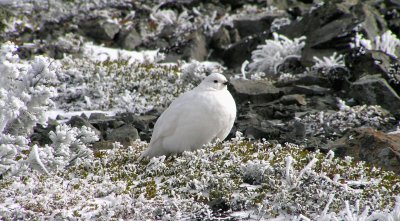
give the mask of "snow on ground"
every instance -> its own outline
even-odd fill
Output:
[[[71,117],[75,116],[79,116],[84,115],[88,117],[88,118],[94,113],[99,113],[104,114],[107,116],[115,116],[116,113],[113,111],[92,110],[80,111],[68,111],[57,109],[58,110],[55,109],[47,111],[46,110],[45,115],[46,119],[50,120],[59,120],[60,124],[61,123],[68,121]],[[57,119],[62,116],[61,120]]]
[[[164,56],[158,50],[136,51],[130,51],[121,49],[117,49],[101,46],[95,45],[91,43],[86,43],[83,47],[84,53],[87,57],[93,61],[97,61],[101,62],[106,61],[127,60],[128,64],[148,62],[149,63],[156,63],[162,60]]]

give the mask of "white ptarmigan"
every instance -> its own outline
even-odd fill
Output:
[[[163,155],[169,155],[202,148],[203,145],[213,141],[218,138],[222,141],[226,138],[233,126],[236,116],[236,105],[234,100],[227,88],[228,81],[222,74],[214,73],[205,78],[199,85],[192,90],[182,94],[175,100],[171,104],[161,115],[158,119],[155,125],[149,147],[140,155],[139,160],[146,157],[150,158]]]

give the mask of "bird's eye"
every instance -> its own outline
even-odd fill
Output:
[[[216,80],[212,81],[215,83],[218,83],[218,81]]]

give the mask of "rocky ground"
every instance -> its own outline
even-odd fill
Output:
[[[369,165],[400,173],[400,60],[400,3],[392,0],[377,1],[345,0],[326,1],[314,0],[280,1],[234,0],[212,1],[182,0],[178,1],[129,1],[81,3],[74,1],[50,1],[46,4],[18,4],[10,3],[0,10],[4,16],[0,25],[5,31],[0,33],[1,42],[11,41],[19,46],[18,54],[21,58],[29,59],[37,55],[44,55],[65,62],[65,57],[72,56],[69,66],[83,67],[89,70],[99,70],[73,60],[83,56],[83,43],[91,42],[109,47],[130,50],[158,50],[164,57],[150,65],[126,66],[137,71],[159,69],[170,73],[177,72],[189,79],[170,77],[170,81],[179,86],[172,91],[160,91],[139,83],[142,79],[138,78],[129,90],[139,91],[146,87],[152,93],[160,92],[171,96],[141,109],[134,107],[123,111],[119,110],[112,116],[100,113],[77,116],[68,119],[60,115],[57,121],[52,121],[46,126],[37,125],[29,139],[33,142],[42,145],[50,144],[49,132],[54,130],[63,118],[70,125],[76,127],[86,126],[93,129],[101,140],[93,144],[93,150],[110,149],[116,141],[128,146],[138,139],[149,141],[154,123],[163,110],[176,95],[194,86],[200,77],[211,70],[199,68],[202,61],[214,61],[220,64],[219,69],[232,80],[230,89],[238,108],[238,116],[229,138],[233,138],[237,131],[242,132],[244,137],[251,140],[266,140],[271,143],[295,143],[304,149],[326,153],[332,150],[340,157],[352,156],[356,161],[364,161]],[[56,102],[63,110],[108,110],[103,101],[80,107],[75,105],[85,99],[80,95],[72,96],[67,89],[84,83],[90,86],[85,95],[93,100],[97,96],[94,92],[98,85],[90,82],[90,74],[75,79],[67,78],[71,85],[57,90],[61,95]],[[98,68],[102,70],[121,70],[121,64],[102,64]],[[175,68],[167,69],[157,65],[167,62],[177,64]],[[183,68],[182,63],[194,66]]]
[[[53,4],[47,12],[44,4],[32,10],[40,17],[31,27],[16,27],[15,31],[1,34],[3,41],[11,40],[21,45],[19,53],[23,57],[29,57],[35,54],[45,54],[57,59],[66,54],[79,54],[79,44],[85,41],[92,41],[112,47],[130,50],[158,49],[165,54],[164,62],[176,62],[180,60],[217,61],[227,67],[224,73],[228,76],[242,76],[240,69],[244,61],[252,59],[252,52],[275,32],[291,39],[305,36],[304,45],[299,56],[287,58],[277,63],[276,71],[269,69],[251,69],[245,72],[246,79],[234,79],[230,89],[238,105],[238,116],[232,134],[236,131],[242,131],[247,138],[258,139],[264,138],[282,143],[291,142],[303,145],[308,149],[335,150],[339,156],[349,155],[377,166],[399,172],[400,134],[387,132],[395,131],[400,119],[399,77],[398,44],[388,45],[395,54],[390,54],[377,46],[370,48],[353,45],[361,35],[374,42],[376,37],[389,30],[399,35],[399,4],[394,1],[308,1],[220,1],[194,1],[165,1],[155,5],[138,2],[128,2],[110,3],[102,8],[89,5],[85,15],[75,12],[60,14],[58,18],[51,17]],[[89,125],[100,131],[102,141],[113,141],[128,142],[136,139],[149,140],[152,126],[163,109],[150,113],[143,113],[139,115],[124,113],[111,117],[96,115],[89,118],[74,118],[69,122],[73,125]],[[316,58],[328,58],[335,53],[340,54],[339,63],[316,67]],[[50,130],[37,128],[33,139],[44,143],[41,132]],[[260,71],[266,72],[264,76],[251,80],[251,75]],[[349,107],[341,108],[342,100]],[[39,11],[45,11],[45,15],[40,15]],[[66,40],[67,35],[74,35]]]

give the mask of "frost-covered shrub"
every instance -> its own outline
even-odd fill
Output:
[[[256,161],[249,161],[242,165],[241,166],[241,170],[243,182],[251,184],[259,184],[265,182],[264,172],[265,174],[268,169],[270,169],[271,165],[266,161],[254,160]]]
[[[357,31],[355,38],[354,37],[354,42],[350,43],[351,48],[364,48],[370,50],[379,50],[386,53],[387,54],[397,58],[396,51],[400,46],[400,40],[389,30],[388,30],[380,36],[375,37],[373,42],[370,41],[372,40],[365,39],[361,33],[360,35]]]
[[[370,105],[370,106],[365,105],[350,107],[346,105],[343,101],[339,100],[338,105],[340,110],[335,112],[325,112],[323,111],[312,114],[308,114],[300,118],[301,123],[302,121],[307,126],[306,133],[313,136],[331,137],[340,136],[350,129],[360,127],[372,127],[380,129],[387,129],[393,127],[393,123],[395,119],[390,113],[386,111],[379,106]]]
[[[398,203],[393,210],[394,198],[400,191],[400,178],[391,172],[369,167],[362,163],[353,162],[351,158],[342,159],[334,157],[333,151],[326,155],[319,152],[309,152],[293,144],[273,145],[265,141],[248,142],[238,133],[236,137],[229,141],[211,144],[204,148],[193,152],[185,152],[178,156],[152,158],[146,162],[137,162],[138,155],[148,144],[138,140],[132,146],[124,148],[117,144],[113,149],[96,152],[91,162],[80,162],[70,167],[65,171],[46,177],[34,173],[21,179],[16,177],[8,177],[0,183],[0,215],[6,219],[22,218],[43,219],[65,219],[108,220],[112,219],[151,220],[195,220],[231,219],[265,220],[279,217],[285,220],[296,220],[300,217],[316,220],[326,217],[343,221],[350,214],[357,218],[367,207],[374,214],[395,216],[398,209]]]
[[[193,62],[182,66],[174,65],[162,65],[151,63],[136,63],[128,64],[128,62],[123,60],[96,62],[89,60],[66,58],[63,61],[63,73],[60,77],[63,83],[59,88],[59,95],[56,99],[57,106],[62,109],[67,110],[102,110],[127,111],[139,114],[147,112],[155,108],[166,108],[175,97],[184,92],[193,88],[205,73],[223,70],[221,66],[213,64]]]
[[[341,67],[345,67],[345,63],[343,57],[343,55],[339,54],[339,55],[335,52],[329,57],[325,57],[325,56],[321,59],[317,57],[314,56],[313,59],[315,62],[314,66],[312,67],[313,69],[322,70],[326,72],[333,68]]]
[[[259,45],[256,50],[252,52],[252,61],[249,65],[250,70],[254,72],[264,72],[269,74],[271,73],[276,74],[278,65],[282,64],[286,59],[291,57],[295,57],[299,58],[301,55],[301,51],[305,44],[305,37],[296,38],[292,40],[282,35],[276,34],[278,33],[273,33],[273,40],[267,39],[264,45]]]
[[[22,136],[15,136],[8,134],[2,134],[1,132],[0,137],[0,177],[9,175],[13,175],[17,174],[20,170],[22,165],[16,162],[21,159],[26,159],[29,152],[30,147],[28,145],[29,142],[28,139]]]
[[[51,131],[49,135],[52,143],[43,147],[41,147],[34,145],[30,147],[28,139],[21,136],[15,137],[15,136],[0,134],[0,176],[18,176],[29,174],[29,168],[37,170],[42,173],[49,174],[55,171],[62,171],[68,167],[73,165],[77,162],[83,163],[81,162],[89,163],[93,158],[92,150],[88,148],[90,144],[98,140],[98,138],[94,131],[84,126],[80,129],[66,125],[58,125],[55,132]]]
[[[198,85],[206,76],[212,73],[221,73],[226,69],[222,65],[216,62],[212,62],[206,61],[204,62],[192,61],[188,63],[183,63],[180,65],[181,73],[180,77],[184,82],[189,83],[194,85]]]
[[[398,64],[391,64],[388,70],[388,74],[387,72],[389,79],[388,81],[389,83],[398,84],[396,85],[400,84],[400,65]]]
[[[281,18],[277,18],[272,21],[270,30],[272,31],[270,32],[275,32],[279,30],[281,27],[286,26],[290,24],[291,24],[291,20],[289,18],[285,17]]]
[[[24,29],[32,30],[36,30],[43,27],[47,23],[51,22],[55,23],[63,21],[69,21],[71,18],[76,24],[81,19],[85,18],[89,14],[99,13],[97,9],[102,9],[106,8],[111,9],[124,6],[128,6],[130,4],[125,0],[103,0],[83,1],[78,3],[74,1],[54,0],[42,1],[9,1],[10,4],[1,4],[10,16],[2,17],[2,22],[5,27],[0,34],[1,35],[13,36],[23,32]],[[8,1],[3,1],[1,2],[4,3]]]
[[[47,165],[51,168],[57,169],[72,165],[78,158],[84,157],[88,157],[92,155],[92,150],[88,148],[88,144],[91,144],[99,139],[93,130],[85,126],[80,127],[82,128],[71,127],[67,125],[58,125],[55,132],[51,131],[49,134],[49,137],[52,142],[51,146],[47,145],[43,150],[43,155],[48,155],[42,158],[45,165]]]
[[[220,27],[225,26],[233,26],[232,19],[234,18],[227,13],[223,15],[217,15],[217,11],[211,11],[207,10],[202,7],[194,7],[190,9],[185,8],[179,13],[173,10],[167,9],[158,9],[158,6],[154,7],[150,16],[150,27],[147,28],[148,32],[144,33],[146,40],[148,41],[157,36],[161,34],[161,36],[168,35],[174,36],[178,41],[185,41],[187,36],[188,36],[193,32],[197,30],[203,30],[207,36],[212,36]]]
[[[159,34],[166,30],[164,29],[170,29],[167,31],[176,36],[178,36],[182,34],[186,34],[196,29],[197,25],[196,22],[189,22],[196,19],[194,14],[185,9],[179,14],[174,11],[169,9],[165,10],[160,10],[156,9],[150,14],[150,18],[154,23],[157,27],[155,34]]]
[[[54,85],[57,81],[56,74],[59,68],[59,63],[48,58],[37,56],[33,61],[29,63],[21,61],[18,56],[14,54],[17,49],[15,45],[8,43],[2,46],[0,50],[0,68],[1,72],[0,81],[0,132],[5,133],[9,133],[15,135],[25,135],[29,134],[37,123],[46,124],[45,112],[53,105],[51,98],[57,95]]]
[[[54,105],[52,99],[57,95],[56,86],[59,82],[57,77],[63,76],[60,70],[60,63],[51,59],[40,56],[36,57],[31,61],[20,60],[18,56],[14,54],[17,49],[14,44],[8,43],[2,46],[0,50],[0,136],[0,176],[9,176],[23,174],[31,168],[36,169],[47,174],[58,167],[62,168],[74,162],[80,157],[88,155],[91,152],[86,145],[98,139],[94,132],[84,127],[80,129],[66,126],[59,126],[55,133],[49,134],[54,144],[44,147],[30,144],[29,137],[35,125],[40,124],[44,125],[48,122],[45,113]]]
[[[0,153],[0,175],[4,176],[9,175],[14,175],[26,169],[29,164],[26,160],[30,157],[35,155],[30,149],[28,137],[36,124],[41,124],[45,125],[47,120],[44,113],[53,105],[51,98],[57,95],[54,85],[57,81],[56,74],[59,68],[59,63],[50,59],[41,56],[37,57],[32,61],[23,61],[15,54],[17,47],[11,43],[2,44],[0,51]]]

